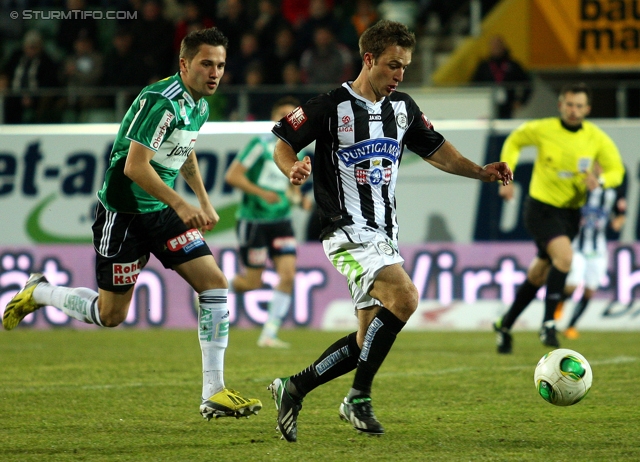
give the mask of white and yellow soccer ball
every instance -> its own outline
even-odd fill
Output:
[[[583,399],[591,388],[593,375],[590,365],[584,356],[577,352],[569,349],[556,349],[544,355],[537,364],[534,374],[534,383],[539,394],[545,401],[558,406],[569,406],[575,404]]]

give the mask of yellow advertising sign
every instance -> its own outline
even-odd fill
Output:
[[[531,29],[530,43],[531,47],[530,66],[535,69],[570,68],[616,69],[621,68],[640,68],[640,0],[532,0],[530,13]]]

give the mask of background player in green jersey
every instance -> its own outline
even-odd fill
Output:
[[[231,283],[231,289],[239,293],[262,288],[262,275],[269,256],[272,260],[280,281],[273,291],[273,298],[269,304],[268,315],[257,344],[262,347],[288,348],[289,344],[276,337],[279,329],[290,308],[296,268],[296,242],[291,217],[291,198],[296,203],[303,200],[298,187],[291,185],[287,178],[283,176],[273,160],[273,155],[276,139],[274,135],[270,134],[252,139],[230,166],[226,174],[226,181],[231,185],[243,191],[242,199],[236,217],[238,219],[236,229],[241,259],[245,269],[245,273],[236,275]],[[294,97],[283,97],[272,106],[271,120],[275,122],[283,118],[300,104]]]
[[[501,161],[507,162],[515,170],[521,149],[526,146],[535,146],[537,150],[529,191],[524,208],[524,224],[534,239],[538,252],[528,269],[526,281],[519,287],[514,301],[507,313],[493,325],[497,335],[497,351],[504,354],[512,352],[512,339],[510,330],[518,317],[535,297],[541,286],[546,285],[545,308],[540,337],[541,342],[546,346],[559,347],[554,318],[556,307],[563,300],[565,284],[572,262],[572,240],[578,233],[581,215],[580,209],[585,203],[588,191],[592,191],[598,187],[613,188],[621,184],[624,176],[624,168],[618,149],[608,135],[594,124],[585,120],[590,111],[590,90],[584,83],[566,85],[561,89],[558,105],[560,116],[530,121],[523,124],[508,136],[502,148]],[[513,184],[500,187],[500,195],[506,200],[512,199],[514,194]],[[597,176],[592,172],[595,160],[602,167],[602,173]]]
[[[228,344],[229,316],[227,305],[227,281],[214,259],[199,230],[211,230],[220,218],[211,204],[200,174],[194,147],[199,130],[207,119],[209,106],[202,97],[212,95],[216,90],[224,73],[228,40],[217,28],[210,28],[188,34],[182,42],[179,61],[180,71],[175,75],[144,88],[126,113],[114,143],[103,186],[98,193],[98,203],[93,227],[98,293],[88,288],[70,288],[51,285],[43,274],[32,274],[25,286],[8,304],[3,317],[3,324],[6,330],[12,329],[28,314],[45,305],[52,305],[75,319],[105,327],[113,327],[122,323],[126,318],[138,276],[152,253],[167,268],[173,269],[199,294],[199,334],[203,365],[203,382],[200,412],[204,418],[231,416],[236,417],[253,415],[263,406],[259,400],[245,398],[225,387],[223,375],[224,355]],[[179,173],[197,196],[199,205],[192,205],[174,191],[173,186]]]

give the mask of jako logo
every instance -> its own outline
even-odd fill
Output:
[[[194,147],[196,139],[191,139],[189,145],[187,146],[175,146],[167,155],[167,157],[175,156],[179,156],[188,157],[194,149]]]

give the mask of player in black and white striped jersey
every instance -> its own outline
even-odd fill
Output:
[[[398,170],[405,146],[434,166],[446,172],[484,181],[500,181],[507,185],[514,177],[507,164],[498,162],[482,167],[465,158],[438,132],[409,95],[396,91],[411,60],[416,38],[403,24],[381,20],[362,34],[359,45],[363,63],[361,72],[356,79],[297,108],[277,123],[272,131],[280,138],[275,147],[274,161],[295,186],[304,183],[312,172],[310,158],[298,161],[296,153],[315,140],[314,173],[314,193],[322,221],[321,239],[327,256],[335,267],[347,278],[358,317],[359,329],[335,342],[312,365],[293,376],[275,379],[270,386],[278,411],[278,427],[286,441],[297,441],[297,417],[304,396],[318,386],[356,369],[355,379],[351,390],[340,406],[340,416],[351,423],[357,431],[380,435],[385,431],[374,415],[371,403],[371,387],[375,375],[391,348],[395,339],[418,305],[418,292],[403,267],[397,244],[398,232],[395,192]]]
[[[608,261],[607,236],[607,227],[618,233],[626,220],[626,203],[624,182],[619,188],[608,188],[598,187],[588,193],[586,203],[581,209],[581,222],[578,234],[572,242],[573,254],[571,269],[567,277],[565,289],[565,297],[570,297],[579,285],[583,284],[583,295],[574,308],[572,315],[563,336],[569,339],[576,339],[580,336],[575,326],[578,320],[583,314],[592,297],[601,285],[606,274]],[[596,178],[602,171],[596,161],[594,165],[594,174]]]

